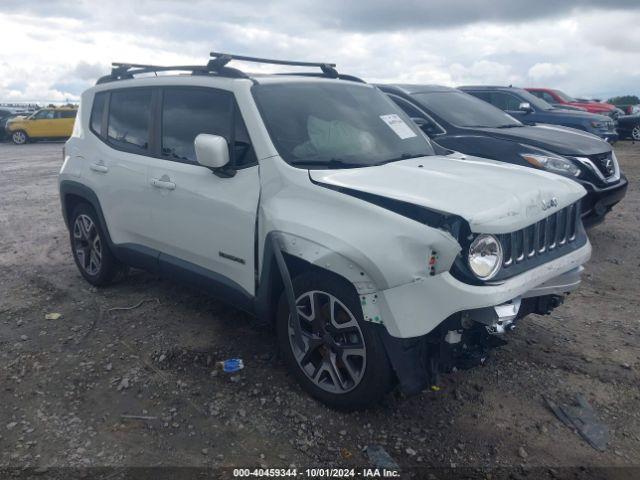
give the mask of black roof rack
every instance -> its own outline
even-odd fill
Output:
[[[236,55],[217,52],[211,52],[210,55],[213,59],[209,63],[213,62],[221,67],[234,60],[257,63],[292,66],[311,67],[319,67],[324,75],[333,78],[338,78],[339,74],[335,68],[337,64],[333,63],[292,61],[271,59]]]
[[[310,62],[278,60],[236,55],[217,52],[210,52],[211,59],[206,65],[164,66],[141,64],[123,63],[117,62],[112,64],[112,72],[98,79],[97,84],[126,79],[132,79],[136,75],[147,73],[154,73],[170,71],[182,71],[189,72],[193,75],[214,75],[235,78],[250,78],[247,74],[237,69],[226,66],[230,61],[235,60],[248,62],[290,66],[313,67],[319,67],[322,72],[312,73],[297,72],[293,73],[282,73],[282,75],[291,75],[325,77],[366,83],[361,79],[355,76],[338,74],[335,63]]]

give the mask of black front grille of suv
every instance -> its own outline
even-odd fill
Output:
[[[505,279],[565,254],[574,249],[583,245],[586,239],[580,217],[580,202],[576,202],[525,228],[511,233],[498,235],[503,251],[504,256],[502,268],[494,280]]]

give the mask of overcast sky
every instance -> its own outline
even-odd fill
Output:
[[[114,0],[0,0],[0,101],[72,101],[99,76],[108,72],[110,61],[163,64],[205,63],[211,50],[266,57],[336,62],[340,71],[378,82],[433,83],[453,86],[467,84],[506,84],[557,87],[575,96],[603,98],[624,94],[640,94],[640,0],[392,0],[250,0],[246,1]],[[249,71],[265,71],[260,67],[250,66]]]

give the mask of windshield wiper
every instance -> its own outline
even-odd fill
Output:
[[[499,129],[510,128],[515,128],[523,126],[524,125],[518,124],[503,124],[505,125],[500,125],[494,128],[501,128]]]
[[[350,168],[367,167],[372,165],[354,162],[349,162],[341,159],[333,158],[329,160],[296,160],[289,162],[293,165],[312,165],[325,166],[328,168]]]
[[[386,160],[373,164],[374,165],[383,165],[389,163],[415,158],[419,158],[427,155],[418,154],[414,154],[404,153],[398,157]]]

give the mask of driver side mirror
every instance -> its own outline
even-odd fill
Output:
[[[224,137],[210,134],[200,134],[195,137],[194,144],[195,150],[198,163],[213,170],[217,175],[225,177],[233,176],[236,172],[227,167],[230,159],[228,142]]]
[[[519,104],[518,110],[527,113],[529,113],[533,111],[533,109],[530,103],[528,102],[523,102]]]

